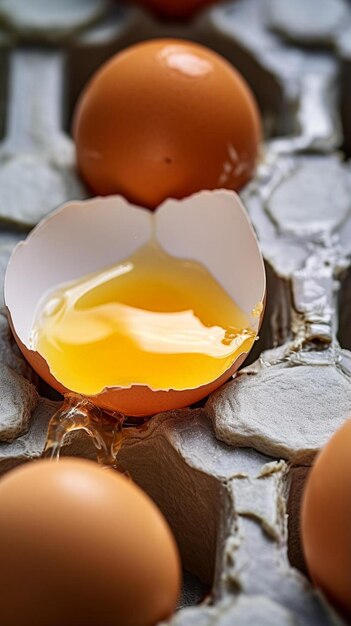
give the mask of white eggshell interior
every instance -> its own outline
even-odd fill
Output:
[[[47,294],[63,284],[110,266],[131,255],[154,236],[168,253],[178,257],[197,260],[206,266],[242,309],[249,315],[254,307],[265,298],[265,275],[263,263],[256,238],[245,211],[235,192],[213,191],[198,193],[182,201],[168,200],[154,213],[142,208],[131,205],[119,195],[80,202],[70,202],[53,213],[36,227],[24,242],[20,243],[13,252],[5,277],[5,301],[18,337],[28,347],[31,331],[40,305]],[[260,320],[253,318],[252,323],[258,326]]]
[[[205,265],[237,304],[249,315],[256,306],[263,301],[265,293],[265,272],[262,257],[256,237],[246,212],[237,194],[230,191],[203,191],[182,201],[168,200],[156,212],[156,236],[161,245],[169,254],[183,258],[191,258]],[[252,324],[258,326],[259,320],[253,317]]]
[[[28,347],[31,330],[40,304],[45,296],[59,286],[114,264],[131,255],[151,238],[152,230],[152,214],[145,209],[134,207],[118,196],[78,202],[71,202],[58,209],[36,227],[27,238],[16,247],[9,262],[5,278],[5,302],[11,314],[13,325],[20,340]]]

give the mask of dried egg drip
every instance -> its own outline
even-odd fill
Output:
[[[231,366],[240,353],[249,351],[256,336],[245,313],[239,308],[206,268],[200,263],[170,256],[153,242],[142,247],[129,258],[112,267],[65,286],[51,294],[42,307],[32,333],[32,347],[44,357],[55,377],[68,389],[87,395],[95,395],[107,387],[127,387],[137,384],[159,390],[196,388],[215,380]]]

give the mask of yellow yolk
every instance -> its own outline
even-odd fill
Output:
[[[206,268],[199,263],[170,256],[153,242],[140,249],[132,256],[117,265],[64,286],[52,293],[42,307],[32,332],[31,347],[44,357],[56,379],[68,389],[86,395],[95,395],[107,387],[128,387],[132,385],[145,385],[156,390],[178,390],[195,388],[215,380],[230,367],[239,354],[250,349],[256,334],[250,327],[248,318]]]

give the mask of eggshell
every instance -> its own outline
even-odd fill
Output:
[[[226,60],[211,50],[191,42],[179,40],[154,40],[135,45],[114,56],[98,70],[81,95],[75,111],[73,129],[76,144],[78,166],[87,183],[97,195],[121,194],[130,201],[153,209],[169,197],[182,198],[203,189],[227,188],[237,190],[251,178],[255,168],[261,137],[261,123],[254,97],[244,79]]]
[[[68,203],[39,224],[26,239],[17,246],[10,260],[5,277],[5,300],[16,339],[24,355],[41,377],[59,391],[64,392],[64,387],[52,376],[44,359],[37,353],[29,349],[30,334],[40,305],[50,291],[65,283],[117,263],[130,255],[153,236],[167,252],[180,258],[191,258],[205,265],[238,305],[250,316],[256,306],[264,302],[265,292],[265,274],[263,262],[256,238],[245,210],[236,194],[228,191],[199,192],[183,201],[168,200],[154,213],[131,205],[123,198],[118,196]],[[160,411],[187,406],[200,400],[216,389],[236,371],[248,354],[242,353],[230,369],[213,382],[194,389],[160,391],[137,385],[127,388],[109,388],[93,398],[94,403],[109,411],[118,410],[127,415],[142,416],[154,414]],[[262,315],[251,317],[252,328],[258,332]]]
[[[351,420],[345,423],[333,436],[318,456],[309,475],[304,494],[302,509],[302,535],[304,551],[309,571],[316,585],[321,588],[331,601],[347,613],[351,620],[351,453]]]
[[[1,623],[5,626],[151,626],[168,617],[175,609],[180,587],[180,563],[176,545],[168,525],[154,503],[131,481],[112,470],[105,470],[91,462],[74,459],[63,459],[58,463],[46,460],[29,463],[7,474],[0,482],[0,527],[1,549],[0,589]]]

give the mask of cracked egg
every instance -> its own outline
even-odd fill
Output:
[[[190,405],[204,398],[232,376],[245,359],[257,336],[263,312],[265,295],[265,275],[263,262],[256,238],[245,210],[234,191],[203,191],[183,200],[167,200],[154,213],[130,204],[119,195],[66,204],[40,223],[26,239],[17,246],[9,262],[5,280],[5,299],[16,340],[23,353],[36,372],[53,387],[63,393],[68,390],[86,396],[103,409],[140,417]]]

